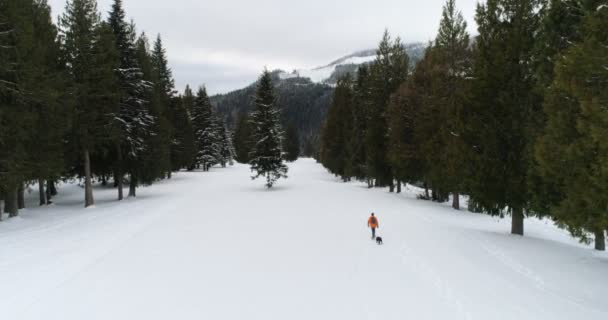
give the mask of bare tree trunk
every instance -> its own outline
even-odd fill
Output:
[[[429,190],[427,182],[424,182],[425,195],[425,199],[428,200],[430,199]]]
[[[47,188],[50,189],[50,195],[55,196],[59,193],[58,192],[56,186],[55,180],[51,179],[48,180],[49,186],[48,184]]]
[[[3,212],[3,207],[5,203],[5,194],[0,192],[0,221],[4,220],[3,219],[3,215],[4,211]]]
[[[6,192],[5,207],[5,212],[9,213],[9,217],[14,217],[18,216],[19,212],[18,203],[18,187],[16,187]]]
[[[119,144],[116,145],[117,153],[117,160],[116,175],[118,179],[118,183],[117,187],[118,193],[118,201],[124,200],[123,199],[123,177],[124,175],[122,170],[123,160],[122,155],[122,151]]]
[[[84,153],[84,160],[85,182],[85,208],[94,205],[93,191],[92,186],[92,179],[91,174],[90,159],[89,150],[85,148]]]
[[[394,193],[395,189],[395,185],[393,180],[391,179],[390,183],[389,184],[389,191],[390,193]]]
[[[101,176],[102,186],[107,186],[107,179],[105,174]]]
[[[524,218],[523,209],[519,208],[513,208],[512,211],[512,228],[511,233],[513,234],[520,235],[524,236]]]
[[[47,204],[47,200],[44,183],[45,183],[44,179],[43,178],[39,178],[38,180],[39,192],[39,205],[42,206]]]
[[[401,193],[402,191],[402,182],[398,180],[397,181],[397,193]]]
[[[453,200],[452,205],[453,209],[458,210],[460,210],[460,203],[459,199],[460,195],[458,192],[454,192],[453,195]]]
[[[167,179],[171,179],[172,177],[172,173],[173,172],[169,171],[167,173]]]
[[[129,186],[129,192],[128,196],[131,197],[136,197],[137,178],[136,174],[131,174]]]
[[[599,251],[604,251],[606,250],[605,245],[605,239],[604,230],[602,230],[594,232],[595,238],[595,249]]]
[[[24,209],[25,207],[25,197],[24,193],[25,191],[25,187],[23,183],[21,183],[19,184],[18,193],[18,209]]]
[[[51,198],[52,200],[52,192],[51,187],[53,184],[53,180],[51,179],[47,179],[46,182],[46,204],[48,205],[52,203]]]

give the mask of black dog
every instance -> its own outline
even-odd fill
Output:
[[[380,236],[376,237],[376,242],[378,245],[382,245],[383,243],[382,237],[378,237]]]

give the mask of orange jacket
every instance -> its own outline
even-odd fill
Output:
[[[372,228],[377,228],[379,224],[378,221],[378,219],[374,216],[370,216],[368,220],[368,226]]]

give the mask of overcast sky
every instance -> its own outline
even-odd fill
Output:
[[[217,0],[172,0],[168,1],[146,0],[122,0],[128,17],[134,19],[139,31],[145,31],[152,40],[158,32],[162,35],[178,90],[183,89],[187,83],[194,87],[205,84],[210,93],[221,93],[240,88],[254,81],[266,65],[270,69],[280,68],[288,71],[298,68],[312,68],[323,65],[352,52],[375,47],[380,39],[385,28],[405,42],[428,41],[433,38],[437,30],[444,0]],[[477,33],[473,18],[477,0],[457,0],[457,5],[469,23],[469,33]],[[48,0],[55,16],[63,12],[66,0]],[[98,8],[105,18],[113,0],[98,0]]]

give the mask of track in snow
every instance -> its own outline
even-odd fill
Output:
[[[139,198],[116,203],[114,189],[96,189],[97,208],[81,209],[82,190],[76,186],[64,186],[53,208],[27,209],[22,217],[0,223],[0,308],[9,319],[337,319],[606,319],[608,312],[605,295],[608,284],[608,256],[594,252],[544,221],[526,220],[527,237],[509,236],[509,223],[488,216],[453,211],[449,207],[415,199],[417,190],[408,187],[402,195],[389,194],[384,190],[369,190],[359,183],[342,184],[312,160],[304,159],[290,165],[290,178],[279,182],[276,189],[266,192],[261,181],[250,181],[248,168],[244,166],[214,170],[209,173],[179,173],[173,179],[139,190]],[[384,246],[376,246],[364,224],[370,211],[376,212],[380,220],[379,234],[384,238]]]

